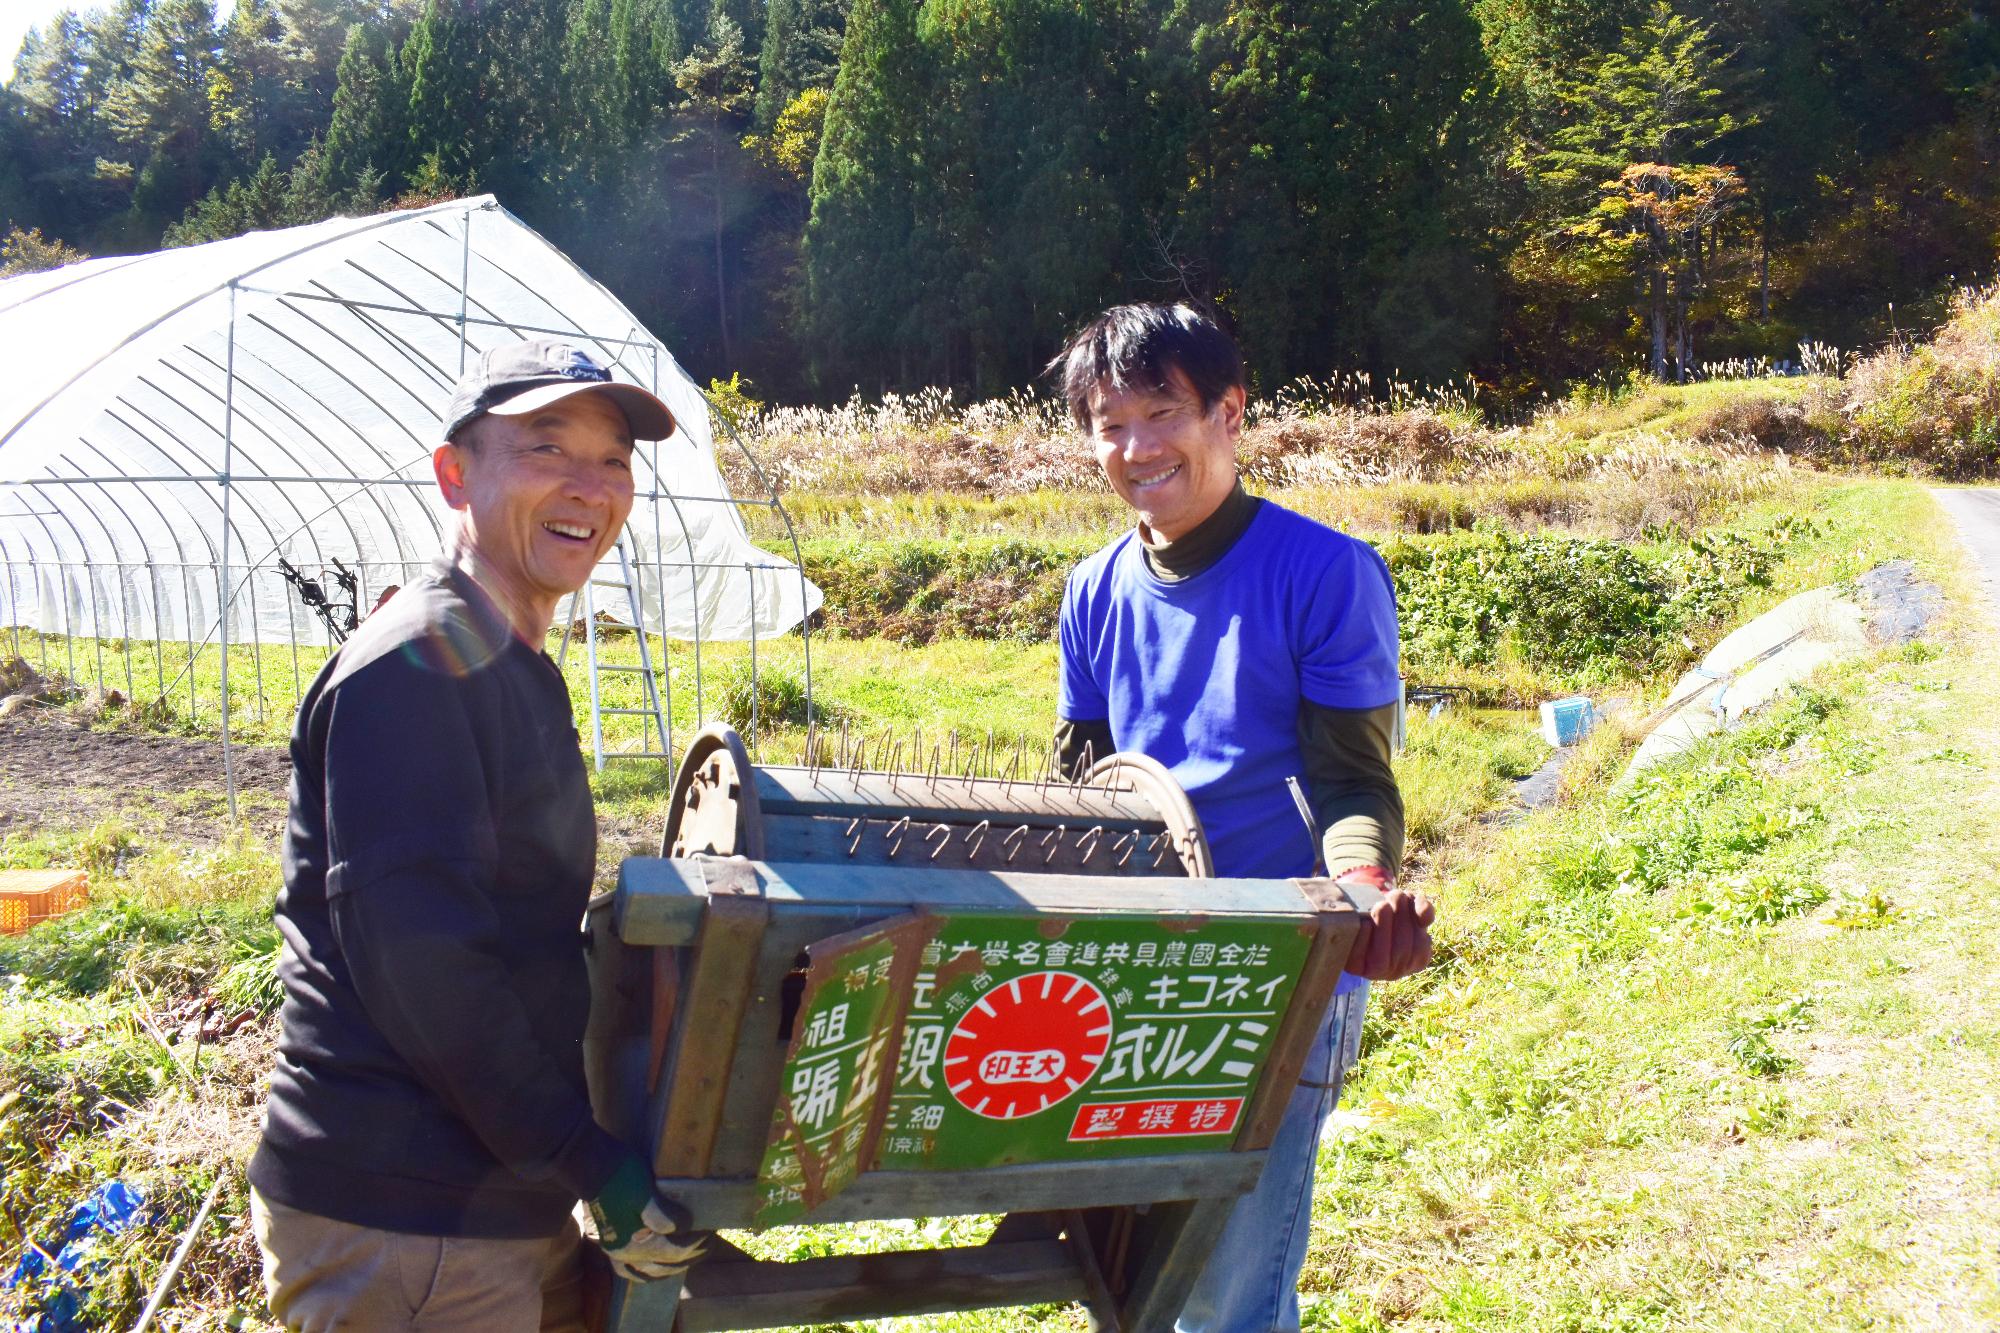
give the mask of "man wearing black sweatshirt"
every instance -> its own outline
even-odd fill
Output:
[[[589,1001],[578,925],[593,880],[596,826],[566,685],[542,646],[560,599],[583,585],[617,537],[633,504],[633,440],[666,438],[674,424],[663,403],[562,341],[534,341],[489,350],[457,387],[433,469],[458,522],[441,557],[363,625],[325,666],[302,703],[291,745],[293,772],[277,919],[283,936],[283,1026],[262,1141],[250,1167],[253,1213],[272,1311],[289,1329],[523,1330],[582,1327],[580,1240],[571,1211],[586,1200],[615,1269],[638,1279],[681,1271],[700,1248],[654,1195],[646,1164],[596,1124],[585,1091],[580,1050]]]

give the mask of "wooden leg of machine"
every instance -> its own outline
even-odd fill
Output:
[[[1165,1333],[1172,1329],[1216,1243],[1237,1200],[1232,1197],[1154,1204],[1137,1221],[1133,1253],[1140,1258],[1120,1310],[1120,1326],[1125,1333]]]
[[[640,1283],[613,1276],[605,1333],[675,1333],[683,1283],[679,1278]]]
[[[1117,1302],[1110,1288],[1091,1227],[1082,1210],[1069,1210],[1061,1214],[1064,1224],[1063,1235],[1083,1275],[1088,1295],[1085,1305],[1094,1333],[1120,1333],[1122,1325]]]

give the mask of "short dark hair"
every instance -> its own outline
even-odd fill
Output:
[[[481,443],[480,436],[482,429],[482,423],[489,419],[488,414],[482,413],[461,424],[446,437],[446,442],[464,449],[472,449]]]
[[[1245,386],[1245,369],[1235,341],[1213,319],[1186,304],[1131,303],[1108,308],[1075,334],[1045,372],[1059,377],[1072,419],[1083,429],[1091,428],[1089,397],[1099,384],[1107,382],[1116,388],[1155,391],[1168,387],[1172,370],[1178,370],[1192,386],[1205,413],[1230,389]]]

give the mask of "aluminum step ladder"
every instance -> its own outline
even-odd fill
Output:
[[[649,759],[672,761],[671,729],[663,699],[662,670],[655,667],[644,619],[644,605],[637,571],[622,534],[614,544],[619,570],[619,579],[594,576],[572,597],[557,658],[557,667],[563,666],[580,609],[585,628],[586,656],[590,698],[594,770],[602,772],[608,760]],[[603,661],[600,649],[597,589],[622,591],[630,611],[638,649],[638,665]],[[644,719],[640,749],[607,753],[604,744],[604,719],[608,716],[636,716]],[[601,680],[604,674],[638,675],[642,683],[643,703],[638,707],[606,707],[603,702]]]

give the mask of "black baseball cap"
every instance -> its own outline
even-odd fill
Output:
[[[517,415],[528,414],[574,393],[593,391],[610,396],[623,411],[635,440],[663,440],[676,429],[671,412],[657,396],[635,385],[615,382],[608,368],[574,343],[559,339],[539,339],[508,344],[485,351],[457,384],[444,418],[444,437],[447,441],[482,414]]]

